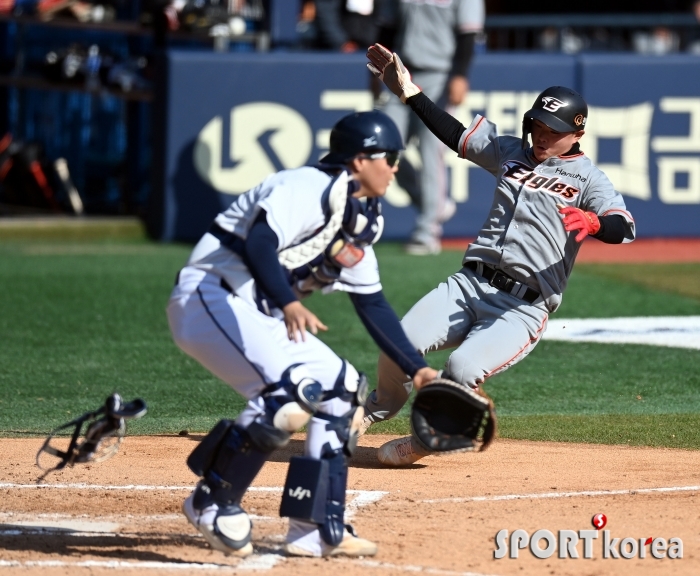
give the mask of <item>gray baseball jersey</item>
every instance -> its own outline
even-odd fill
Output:
[[[404,330],[412,343],[421,354],[443,349],[454,349],[444,366],[451,377],[463,384],[476,389],[489,377],[505,370],[526,357],[534,348],[545,331],[549,314],[559,306],[580,245],[575,240],[576,232],[566,232],[556,204],[572,206],[600,215],[620,214],[627,224],[625,242],[631,242],[635,235],[634,220],[626,209],[623,199],[605,175],[581,152],[554,157],[540,163],[533,158],[531,148],[522,149],[520,138],[497,135],[496,126],[478,114],[459,140],[459,155],[479,165],[497,178],[491,209],[477,238],[468,248],[463,258],[464,267],[416,303],[401,321]],[[393,417],[408,399],[413,385],[394,362],[383,354],[379,360],[377,389],[369,396],[366,407],[369,416],[374,422]],[[483,277],[483,264],[498,268],[541,295],[530,304],[513,293],[497,289]],[[476,271],[468,266],[476,262]]]
[[[486,169],[498,179],[490,212],[477,238],[467,249],[462,262],[480,261],[497,267],[540,293],[549,312],[554,312],[559,306],[581,244],[575,241],[575,233],[565,232],[557,204],[576,207],[599,215],[620,214],[628,224],[624,242],[631,242],[635,236],[634,220],[627,210],[623,199],[603,172],[599,170],[583,152],[553,157],[541,163],[533,158],[531,149],[522,150],[521,139],[511,136],[498,136],[496,126],[478,114],[459,140],[459,155]]]
[[[480,32],[483,28],[485,11],[483,0],[401,0],[398,8],[399,12],[396,46],[396,50],[411,71],[426,70],[449,72],[451,67],[456,45],[455,32]]]

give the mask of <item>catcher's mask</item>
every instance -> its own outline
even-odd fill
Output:
[[[36,458],[36,465],[45,472],[36,482],[42,481],[50,472],[79,463],[103,462],[116,454],[126,431],[125,419],[134,419],[142,417],[147,411],[147,407],[143,399],[136,399],[125,404],[119,394],[114,393],[107,398],[104,405],[96,411],[88,412],[77,418],[57,428],[51,432],[38,452]],[[74,427],[67,450],[61,450],[52,445],[52,441],[58,432]],[[59,459],[55,466],[46,467],[45,455],[53,456]],[[81,439],[81,430],[86,422],[85,438]]]
[[[522,124],[522,142],[523,148],[527,148],[528,135],[532,130],[532,120],[538,120],[554,131],[562,133],[576,132],[585,128],[588,114],[588,107],[582,96],[572,89],[561,86],[552,86],[543,91],[536,99],[531,109],[524,114]]]

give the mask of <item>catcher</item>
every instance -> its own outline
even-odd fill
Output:
[[[635,224],[622,198],[605,175],[579,148],[588,115],[587,103],[575,90],[555,85],[543,91],[522,118],[522,138],[498,135],[496,126],[478,114],[468,128],[435,105],[414,83],[398,55],[377,44],[368,49],[369,69],[426,124],[431,131],[459,156],[480,166],[496,177],[493,203],[478,237],[464,252],[462,268],[417,302],[401,321],[405,334],[422,355],[434,350],[454,349],[447,361],[443,377],[477,391],[487,378],[516,364],[531,352],[545,331],[549,314],[558,309],[581,243],[589,235],[611,245],[635,240]],[[432,386],[428,385],[417,394],[412,416],[413,436],[388,442],[379,449],[378,459],[390,466],[408,466],[435,450],[442,451],[455,431],[461,413],[455,409],[438,418],[441,408],[454,406],[439,390],[423,397]],[[413,387],[397,364],[383,354],[379,358],[378,387],[367,400],[364,427],[394,417],[407,400]],[[467,450],[476,429],[475,419],[471,426],[456,431]]]

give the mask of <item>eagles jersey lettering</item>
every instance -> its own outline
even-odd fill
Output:
[[[553,313],[559,306],[580,245],[562,226],[557,204],[576,207],[603,216],[611,214],[620,214],[628,225],[624,242],[631,242],[635,236],[635,222],[627,210],[623,199],[603,172],[597,168],[583,152],[554,157],[540,163],[535,160],[530,149],[523,150],[520,139],[512,136],[498,136],[496,126],[478,114],[467,130],[463,133],[459,143],[459,155],[487,170],[497,178],[496,189],[489,214],[477,238],[468,248],[462,262],[481,261],[493,265],[542,294],[546,309]]]

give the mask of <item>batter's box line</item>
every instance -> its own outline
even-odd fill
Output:
[[[47,568],[59,567],[64,568],[95,568],[118,569],[201,570],[224,570],[236,572],[240,570],[268,570],[274,567],[282,557],[274,554],[265,554],[247,558],[235,565],[207,563],[189,563],[146,561],[137,562],[115,561],[97,561],[91,560],[71,562],[57,560],[15,561],[0,560],[0,567],[15,568],[28,568],[32,567]]]
[[[700,491],[700,486],[678,486],[674,487],[643,488],[635,489],[608,490],[588,491],[517,494],[489,496],[457,497],[419,500],[420,503],[448,503],[471,502],[494,501],[514,500],[523,499],[547,499],[566,498],[586,496],[633,495],[637,494],[683,492],[693,492]]]
[[[469,571],[465,572],[461,571],[454,571],[415,565],[402,565],[363,559],[335,559],[335,562],[357,565],[368,568],[386,569],[396,571],[421,573],[442,576],[498,576],[493,574],[478,573]]]
[[[137,485],[98,485],[82,483],[56,484],[34,484],[0,483],[0,489],[69,489],[115,491],[119,490],[126,491],[192,491],[194,486]],[[352,518],[359,508],[378,501],[386,495],[389,491],[371,490],[348,490],[347,494],[356,496],[348,503],[346,511],[346,518]],[[249,487],[248,492],[282,492],[283,487]]]
[[[146,561],[140,562],[112,561],[83,561],[71,562],[55,560],[35,561],[10,561],[0,560],[0,567],[13,568],[51,568],[55,567],[68,568],[140,569],[199,570],[226,570],[236,572],[240,570],[270,570],[280,561],[287,558],[276,554],[264,554],[246,559],[235,565],[227,565],[208,563],[185,563]],[[414,565],[399,565],[390,563],[365,560],[342,560],[336,559],[335,562],[357,565],[368,568],[386,569],[395,571],[431,574],[439,576],[497,576],[482,573],[453,571]]]
[[[142,516],[136,517],[132,515],[124,516],[127,522],[122,521],[122,517],[113,515],[108,518],[119,519],[120,522],[107,524],[100,530],[85,530],[80,528],[90,527],[96,524],[94,516],[83,514],[76,516],[61,514],[31,514],[15,512],[1,512],[0,520],[10,520],[11,529],[1,529],[4,525],[0,523],[0,535],[39,534],[45,534],[49,533],[64,534],[69,531],[72,536],[85,536],[100,535],[113,536],[117,525],[129,525],[135,522],[128,522],[135,520],[139,522],[157,519],[166,519],[173,520],[183,518],[180,514],[166,515]],[[378,501],[389,492],[379,491],[354,490],[349,492],[356,495],[346,506],[345,520],[350,520],[360,508]],[[252,521],[272,522],[284,520],[282,518],[249,514]],[[44,525],[38,522],[40,520],[47,520],[51,524]],[[120,536],[128,537],[128,533],[120,532]],[[136,532],[134,537],[140,536]]]
[[[92,490],[115,491],[121,490],[132,491],[190,491],[194,490],[194,485],[185,486],[151,485],[99,485],[83,483],[51,484],[31,484],[9,483],[0,483],[0,489],[69,489]],[[347,490],[347,494],[354,494],[358,496],[353,500],[359,500],[360,506],[377,501],[390,492],[375,490],[352,490]],[[282,492],[283,487],[269,487],[253,486],[248,489],[249,492]]]

